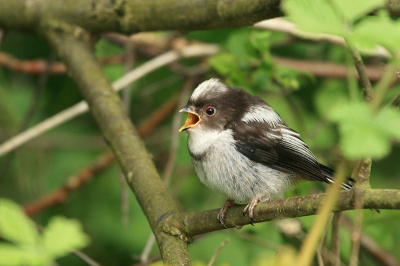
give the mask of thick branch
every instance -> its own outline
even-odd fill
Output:
[[[168,30],[188,30],[230,28],[250,25],[258,21],[278,16],[282,14],[279,9],[280,0],[240,0],[232,1],[210,0],[206,1],[190,0],[183,1],[179,0],[155,0],[151,1],[133,0],[59,0],[55,1],[51,0],[32,1],[28,0],[11,1],[7,0],[0,0],[0,26],[9,29],[14,28],[35,31],[42,18],[52,18],[79,26],[91,32],[103,32],[112,31],[128,33],[133,33],[141,31]]]
[[[307,216],[316,214],[319,208],[324,202],[326,194],[318,194],[306,196],[289,198],[259,203],[255,209],[255,223],[263,222],[280,219]],[[216,219],[219,209],[214,210],[186,213],[179,213],[170,215],[165,221],[166,227],[174,226],[192,236],[198,235],[214,231],[223,229],[221,225]],[[362,197],[362,209],[400,209],[400,190],[360,190]],[[249,223],[248,217],[242,215],[244,205],[232,207],[228,210],[225,225],[228,227],[241,227]],[[334,209],[335,212],[340,211],[351,210],[355,208],[353,190],[341,192],[340,196]]]
[[[209,0],[205,1],[191,0],[155,0],[151,1],[135,0],[56,0],[43,0],[39,1],[25,0],[12,1],[8,0],[0,0],[0,26],[9,29],[21,29],[31,31],[36,31],[41,19],[53,18],[83,27],[91,32],[102,32],[113,31],[127,33],[132,33],[142,31],[169,30],[193,30],[227,28],[247,26],[259,21],[282,15],[279,0],[237,0],[233,1],[223,0]],[[387,7],[393,16],[400,16],[399,0],[387,0]]]
[[[178,208],[162,182],[151,159],[151,157],[146,150],[142,141],[128,117],[118,96],[113,90],[94,54],[93,49],[85,39],[86,34],[83,32],[77,36],[59,29],[55,30],[47,26],[42,31],[66,64],[70,75],[77,84],[83,96],[89,105],[92,114],[99,125],[103,135],[109,145],[113,150],[127,180],[143,210],[156,237],[164,262],[168,265],[187,265],[191,264],[186,242],[176,237],[164,233],[158,229],[158,221],[166,214],[178,212]],[[70,29],[76,33],[75,28]]]

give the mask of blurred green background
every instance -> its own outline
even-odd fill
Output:
[[[221,53],[209,59],[188,59],[179,61],[185,67],[191,67],[203,62],[207,63],[210,67],[200,80],[217,77],[233,86],[239,86],[264,99],[280,114],[287,124],[299,132],[319,160],[323,163],[334,167],[340,157],[338,128],[327,118],[331,106],[336,102],[349,97],[346,79],[319,78],[277,65],[271,59],[271,55],[302,60],[314,60],[345,64],[345,55],[342,48],[326,43],[312,43],[294,39],[284,34],[245,28],[221,30],[188,32],[184,37],[190,42],[216,43],[222,46]],[[90,164],[107,149],[95,121],[88,113],[54,129],[12,152],[0,158],[0,197],[10,199],[21,204],[29,203],[62,185],[69,177]],[[129,189],[129,225],[122,224],[120,175],[119,166],[115,164],[72,193],[63,204],[54,206],[33,217],[36,223],[45,226],[52,217],[59,215],[79,220],[91,240],[89,246],[82,251],[102,265],[132,265],[137,263],[151,232],[150,228],[132,192]],[[24,73],[2,66],[0,70],[0,143],[21,131],[69,107],[82,99],[76,87],[66,74],[50,75],[44,83],[42,74],[36,75]],[[189,247],[195,265],[206,265],[220,244],[230,237],[230,242],[221,250],[214,265],[265,265],[283,245],[293,245],[296,249],[316,217],[304,217],[291,221],[296,228],[294,236],[288,235],[287,224],[276,221],[244,227],[240,230],[230,229],[208,234],[197,239]],[[186,146],[187,133],[181,133],[179,137],[179,146],[169,190],[185,211],[196,211],[219,208],[224,204],[225,198],[202,185],[194,172]],[[167,100],[180,92],[186,77],[169,66],[153,72],[131,85],[131,119],[136,126]],[[398,249],[400,245],[400,213],[396,211],[382,210],[380,214],[369,210],[364,210],[363,232],[370,236],[383,248],[400,260]],[[42,59],[54,61],[55,56],[44,40],[32,35],[10,31],[5,34],[0,47],[0,51],[22,60]],[[373,188],[400,189],[400,148],[397,142],[388,157],[372,163],[371,184]],[[144,140],[161,175],[168,157],[171,141],[172,114]],[[122,47],[101,37],[95,47],[100,59],[125,53]],[[287,196],[307,195],[325,190],[323,184],[304,182],[287,192]],[[347,265],[350,252],[350,231],[341,226],[341,260]],[[124,74],[124,64],[105,65],[103,67],[112,82]],[[57,260],[57,265],[87,265],[82,260],[71,254]],[[360,265],[381,265],[362,247],[360,257]],[[133,66],[139,66],[150,58],[138,52]],[[382,65],[382,59],[370,57],[365,59],[367,64],[378,66]],[[387,96],[386,103],[399,91],[400,85],[395,84]],[[156,244],[150,254],[150,258],[159,252]],[[346,212],[345,216],[353,220],[353,212]],[[160,32],[158,36],[167,37],[168,33]]]

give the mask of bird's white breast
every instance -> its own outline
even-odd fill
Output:
[[[189,132],[188,145],[189,150],[192,155],[192,159],[193,165],[199,178],[205,185],[226,195],[229,199],[233,199],[239,202],[248,202],[256,195],[262,196],[264,201],[274,197],[281,197],[286,189],[294,179],[291,175],[275,170],[258,163],[252,161],[238,151],[234,145],[235,141],[231,129],[219,131],[205,130],[198,126],[196,129]]]

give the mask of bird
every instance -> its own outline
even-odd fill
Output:
[[[254,226],[254,209],[259,202],[263,202],[276,198],[282,198],[285,191],[290,187],[303,180],[333,183],[334,170],[318,162],[306,143],[302,140],[299,133],[287,126],[280,116],[270,105],[260,98],[253,95],[241,88],[233,88],[225,84],[218,79],[212,78],[201,83],[192,93],[187,104],[180,112],[186,112],[188,117],[184,125],[178,130],[188,132],[187,145],[194,169],[200,180],[204,185],[225,195],[227,200],[217,215],[217,219],[225,229],[226,211],[236,203],[247,203],[243,211],[244,216],[248,211],[250,223]],[[343,183],[341,188],[350,189],[351,185],[347,183]]]

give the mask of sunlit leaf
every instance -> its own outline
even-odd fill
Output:
[[[39,252],[41,251],[37,248],[32,246],[26,247],[22,247],[9,244],[5,243],[0,243],[0,266],[19,266],[23,265],[36,266],[45,266],[49,265],[51,261],[50,257],[43,252]]]
[[[3,238],[7,240],[15,243],[28,244],[32,245],[36,243],[38,238],[38,233],[34,225],[30,219],[26,216],[19,205],[9,200],[5,199],[0,199],[0,234]]]
[[[348,121],[339,124],[339,129],[341,134],[341,138],[340,147],[345,156],[349,159],[353,160],[362,158],[366,157],[370,157],[376,159],[381,159],[389,153],[390,149],[390,142],[386,136],[377,128],[371,124],[365,123],[349,123]]]
[[[395,139],[400,140],[400,113],[396,108],[392,107],[387,107],[382,110],[379,113],[374,121],[375,125],[381,129],[383,131],[390,137]]]
[[[400,44],[400,21],[394,21],[388,16],[387,12],[381,11],[378,16],[371,16],[364,19],[359,23],[354,26],[353,34],[351,38],[355,44],[359,47],[363,49],[373,49],[378,45],[382,45],[392,51],[399,51],[400,49],[399,42]]]
[[[357,19],[379,7],[383,7],[385,5],[385,1],[383,0],[350,0],[352,1],[346,0],[335,0],[331,2],[338,8],[338,9],[344,17],[350,21],[353,21]]]
[[[283,2],[283,8],[285,13],[292,22],[296,24],[299,29],[306,31],[320,33],[328,33],[337,35],[344,36],[345,30],[344,23],[338,13],[330,3],[329,1],[325,0],[287,0]]]
[[[222,53],[209,58],[209,62],[212,67],[218,72],[222,75],[227,75],[232,72],[234,68],[237,68],[236,63],[235,57],[231,54],[226,53]]]
[[[50,222],[43,236],[44,244],[46,249],[48,253],[55,257],[63,256],[69,253],[71,249],[79,249],[84,247],[88,245],[89,239],[87,235],[83,232],[81,224],[77,221],[68,219],[61,217],[54,217]]]
[[[371,157],[375,159],[380,159],[388,155],[391,149],[390,140],[394,138],[400,139],[400,116],[395,109],[387,108],[376,115],[373,115],[370,106],[363,102],[358,102],[354,103],[350,103],[337,105],[334,107],[329,115],[330,120],[338,122],[341,138],[340,147],[345,156],[350,159],[357,159],[365,157]]]

